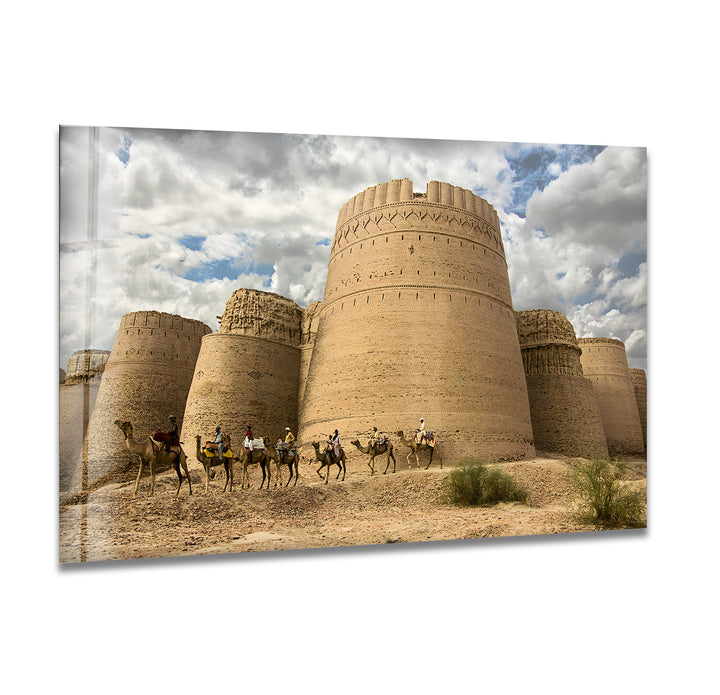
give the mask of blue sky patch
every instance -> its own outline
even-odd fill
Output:
[[[195,236],[189,235],[183,237],[179,239],[179,243],[186,248],[191,250],[198,251],[201,249],[203,243],[207,237],[203,236]]]
[[[507,160],[513,172],[513,199],[507,211],[524,217],[527,201],[536,190],[542,190],[553,180],[573,165],[591,161],[603,150],[605,146],[580,145],[578,146],[563,146],[558,149],[539,146],[521,150],[518,154],[508,156]],[[550,173],[549,168],[554,163],[558,170],[554,173]]]
[[[115,153],[119,160],[126,166],[128,165],[130,157],[130,149],[132,144],[132,140],[125,135],[121,146]]]

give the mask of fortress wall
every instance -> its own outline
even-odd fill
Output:
[[[236,291],[228,301],[222,318],[219,332],[203,339],[187,401],[181,436],[191,461],[198,465],[194,454],[197,434],[204,441],[213,437],[218,424],[230,435],[234,448],[242,444],[248,423],[255,435],[267,437],[272,445],[282,436],[287,425],[297,434],[303,311],[292,301],[276,294],[243,288]]]
[[[65,383],[99,382],[107,362],[111,353],[105,350],[85,349],[73,353],[69,358],[65,378]]]
[[[59,490],[62,496],[69,492],[72,488],[82,450],[83,439],[93,412],[100,386],[100,380],[91,379],[86,382],[80,381],[73,383],[61,384],[59,388]]]
[[[212,330],[202,322],[155,311],[141,311],[123,315],[111,353],[106,365],[87,433],[88,482],[137,461],[126,449],[121,431],[113,424],[116,419],[132,421],[136,436],[146,435],[157,429],[168,429],[168,415],[175,415],[180,427],[202,337]],[[77,475],[72,484],[77,487]]]
[[[319,323],[320,311],[323,303],[315,301],[310,304],[307,309],[303,310],[302,317],[302,336],[300,348],[300,368],[298,402],[298,415],[301,409],[304,391],[313,351]],[[292,434],[298,434],[294,430]]]
[[[592,382],[600,412],[610,455],[643,455],[645,451],[639,414],[624,345],[620,340],[606,338],[581,338],[578,342],[582,350],[581,359],[584,375]]]
[[[520,459],[534,455],[529,406],[499,225],[487,206],[484,218],[475,214],[475,195],[441,182],[429,182],[426,194],[410,194],[412,182],[374,186],[374,208],[344,220],[341,212],[333,244],[319,326],[307,378],[301,413],[300,439],[305,444],[338,428],[345,440],[368,432],[373,425],[390,434],[401,428],[409,435],[424,416],[428,429],[437,430],[446,457],[473,455],[493,459]],[[377,207],[379,200],[389,200],[395,187],[404,199]]]
[[[583,375],[580,357],[581,352],[572,326],[565,316],[558,312],[546,310],[516,312],[517,327],[527,384],[535,446],[537,450],[591,458],[609,456],[599,410],[592,385]]]
[[[266,437],[272,445],[283,435],[286,426],[297,433],[297,410],[300,372],[300,348],[251,336],[218,333],[206,336],[203,342],[189,394],[181,436],[181,440],[190,462],[199,467],[194,454],[196,447],[196,435],[200,435],[202,442],[213,438],[216,426],[220,425],[224,433],[230,435],[233,448],[237,449],[244,439],[247,425],[251,425],[255,435]]]
[[[630,369],[631,378],[634,388],[636,401],[638,408],[645,449],[647,450],[647,383],[645,370],[640,369]]]

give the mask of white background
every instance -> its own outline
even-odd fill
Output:
[[[219,3],[130,3],[27,3],[5,10],[2,29],[3,98],[2,181],[5,243],[3,362],[5,455],[3,459],[3,681],[20,692],[389,692],[475,691],[564,693],[707,692],[717,683],[711,668],[717,648],[717,520],[716,367],[713,354],[717,235],[717,25],[704,3],[495,3],[491,9],[476,3],[268,3],[250,12]],[[59,124],[136,126],[647,146],[649,155],[650,381],[649,531],[256,555],[59,567],[57,543],[57,153]]]

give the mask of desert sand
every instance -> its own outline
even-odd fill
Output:
[[[177,475],[171,470],[156,475],[155,496],[149,497],[150,479],[144,471],[136,500],[132,496],[137,467],[129,469],[120,480],[106,484],[86,497],[60,504],[59,532],[60,562],[72,562],[232,553],[396,543],[409,543],[506,536],[592,532],[596,528],[574,522],[569,510],[574,498],[572,469],[581,459],[541,455],[532,460],[496,464],[529,490],[528,503],[504,503],[488,508],[459,508],[442,500],[441,484],[451,467],[434,465],[424,471],[428,458],[421,459],[421,468],[409,467],[404,454],[398,451],[396,472],[384,474],[385,460],[371,477],[366,456],[349,449],[345,481],[336,479],[337,470],[334,466],[327,484],[316,473],[318,464],[306,454],[301,459],[299,480],[295,486],[277,488],[274,469],[270,489],[259,489],[261,474],[258,465],[250,468],[251,489],[240,490],[240,468],[236,463],[234,491],[222,493],[226,473],[217,467],[206,495],[204,472],[192,457],[188,459],[193,490],[191,497],[186,481],[176,498]],[[638,459],[629,462],[626,477],[634,485],[646,485],[646,461]]]

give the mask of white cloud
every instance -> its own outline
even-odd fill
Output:
[[[442,180],[479,192],[499,210],[515,308],[553,308],[575,316],[576,329],[619,330],[620,322],[605,315],[613,309],[636,320],[644,310],[645,277],[622,277],[616,266],[621,254],[644,244],[644,150],[608,147],[594,162],[570,168],[528,201],[527,219],[503,212],[513,198],[513,176],[506,154],[524,146],[501,143],[176,131],[100,129],[98,150],[98,205],[95,289],[90,303],[84,274],[90,255],[69,244],[61,251],[61,365],[72,351],[86,347],[110,349],[122,314],[143,309],[165,311],[204,321],[214,330],[228,298],[240,287],[262,288],[288,297],[303,306],[322,298],[329,255],[328,240],[333,238],[337,215],[344,202],[368,186],[395,178],[410,177],[417,192],[425,192],[428,180]],[[88,238],[89,130],[73,128],[61,130],[61,242],[81,243]],[[190,280],[210,267],[234,267],[239,278]],[[127,164],[119,157],[126,135],[131,140]],[[92,320],[91,345],[85,345],[87,320]],[[186,237],[196,237],[193,249],[180,242]],[[624,333],[632,334],[629,318]],[[645,331],[644,322],[633,327]],[[577,297],[586,298],[575,308]]]

